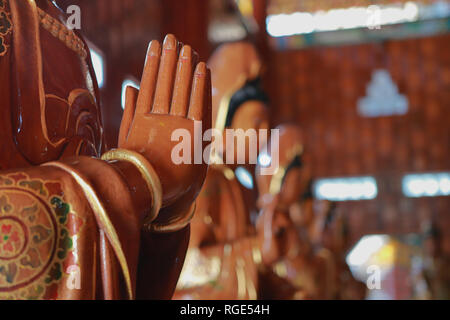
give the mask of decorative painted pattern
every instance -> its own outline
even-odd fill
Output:
[[[43,9],[38,8],[38,12],[40,20],[41,25],[55,37],[61,41],[70,49],[76,52],[82,59],[86,59],[87,53],[84,44],[81,39],[77,37],[75,33],[71,30],[67,29],[67,27],[56,19],[42,10]]]
[[[0,0],[0,56],[4,56],[7,52],[10,45],[7,42],[6,34],[7,36],[12,30],[12,24],[11,20],[10,15],[7,9],[7,5],[5,1],[4,0]]]
[[[82,225],[83,221],[72,212],[69,204],[65,202],[61,187],[58,182],[44,181],[30,178],[25,174],[21,173],[7,176],[0,176],[0,299],[56,299],[58,295],[58,288],[62,285],[64,277],[65,263],[73,249],[71,221],[76,218],[77,223]]]

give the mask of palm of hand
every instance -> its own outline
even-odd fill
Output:
[[[119,147],[135,151],[145,156],[152,165],[160,178],[163,190],[163,207],[178,205],[177,201],[189,204],[194,200],[202,185],[207,172],[207,164],[194,164],[193,158],[189,164],[175,164],[172,159],[172,150],[180,141],[172,141],[172,133],[178,129],[184,129],[190,132],[192,146],[194,142],[194,121],[201,121],[203,131],[211,128],[211,86],[210,73],[203,62],[199,63],[194,70],[197,58],[197,54],[188,46],[183,46],[179,54],[179,43],[172,35],[168,35],[164,42],[162,53],[160,44],[156,41],[152,41],[149,47],[140,90],[128,86],[126,93],[126,105],[119,136]]]

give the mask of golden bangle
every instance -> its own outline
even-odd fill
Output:
[[[157,216],[162,205],[162,186],[159,177],[154,169],[144,156],[136,152],[124,149],[114,149],[109,151],[102,155],[101,159],[105,161],[111,161],[115,160],[120,161],[125,161],[131,163],[140,171],[142,178],[146,181],[148,190],[152,197],[152,201],[153,203],[151,208],[150,213],[144,220],[144,225],[148,224],[155,220]]]
[[[158,233],[168,233],[175,232],[181,230],[187,226],[191,221],[194,215],[196,207],[195,201],[190,207],[181,217],[177,217],[171,220],[166,223],[153,223],[145,225],[144,226],[146,230],[151,232]]]

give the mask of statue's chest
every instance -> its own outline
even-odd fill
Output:
[[[95,96],[93,80],[85,58],[80,56],[80,51],[75,50],[42,26],[42,16],[38,16],[40,28],[33,30],[21,28],[22,32],[11,37],[10,50],[2,63],[2,69],[6,69],[1,77],[5,93],[9,98],[1,101],[5,115],[9,114],[0,131],[0,135],[8,139],[9,143],[5,142],[3,147],[8,151],[8,155],[0,155],[0,164],[8,169],[27,164],[35,165],[69,156],[82,154],[95,155],[100,151],[102,132],[99,110]],[[27,17],[20,11],[11,17],[14,24],[27,24]],[[6,59],[10,61],[9,68],[5,65]],[[58,23],[54,18],[53,23]]]

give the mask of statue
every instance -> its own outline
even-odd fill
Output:
[[[280,137],[278,145],[280,152],[279,162],[280,166],[273,176],[266,176],[259,174],[261,166],[257,167],[257,180],[260,194],[258,203],[262,211],[257,226],[263,264],[260,268],[260,276],[261,298],[266,299],[336,299],[341,289],[349,294],[351,290],[346,286],[349,282],[343,258],[343,238],[332,238],[334,241],[327,242],[330,236],[338,233],[330,233],[330,224],[334,217],[335,205],[327,201],[318,201],[313,199],[310,167],[303,160],[304,149],[301,129],[297,125],[284,124],[277,127],[280,131]],[[268,149],[273,148],[273,144],[269,144]]]
[[[171,160],[171,151],[175,143],[171,141],[171,131],[181,128],[194,132],[194,120],[202,121],[204,131],[211,126],[211,98],[210,73],[204,62],[197,63],[196,53],[187,45],[182,47],[172,34],[165,38],[163,47],[156,41],[150,42],[140,90],[127,87],[126,105],[119,136],[119,149],[106,151],[103,138],[98,90],[87,46],[80,34],[65,27],[63,13],[49,0],[0,0],[0,91],[2,112],[0,135],[0,291],[0,299],[124,299],[171,298],[186,254],[194,201],[206,177],[207,165],[175,165]]]
[[[333,221],[327,225],[323,237],[322,246],[330,251],[334,258],[336,282],[335,286],[336,294],[335,299],[344,300],[363,300],[366,296],[367,287],[365,283],[355,279],[346,261],[346,257],[351,246],[349,235],[348,224],[347,218],[341,212],[337,211],[335,205],[331,204],[330,207],[330,217]]]
[[[322,291],[324,299],[361,300],[365,298],[366,290],[365,284],[355,279],[352,274],[349,267],[346,262],[346,255],[350,245],[346,218],[337,209],[336,203],[325,200],[318,200],[313,198],[312,191],[308,190],[300,201],[293,204],[290,208],[290,215],[295,223],[304,233],[317,258],[321,260],[326,269],[324,286]]]
[[[250,154],[249,140],[247,138],[245,147],[227,143],[226,135],[224,135],[223,150],[214,152],[211,155],[213,162],[209,169],[204,186],[197,200],[197,210],[191,226],[191,237],[185,265],[174,298],[179,299],[254,299],[258,298],[257,273],[257,266],[260,261],[259,246],[254,228],[250,220],[250,212],[246,205],[242,188],[235,175],[238,159],[238,150],[245,150],[245,161],[241,161],[251,173],[254,169],[249,160]],[[222,133],[227,129],[259,130],[269,128],[268,111],[266,99],[259,86],[262,63],[253,45],[245,42],[238,42],[223,45],[213,54],[208,64],[212,72],[213,93],[212,97],[214,128]],[[227,154],[234,162],[224,164]]]
[[[446,300],[450,299],[450,278],[449,274],[450,258],[443,249],[443,236],[435,220],[429,219],[422,222],[422,230],[421,235],[423,239],[423,268],[422,273],[427,284],[428,298],[435,300]]]
[[[303,139],[301,129],[294,125],[284,124],[277,127],[280,132],[278,147],[279,151],[279,168],[273,175],[267,176],[259,174],[261,166],[257,167],[257,181],[259,193],[258,204],[261,210],[257,225],[262,261],[262,265],[259,270],[260,274],[261,298],[266,299],[315,299],[319,297],[319,291],[323,277],[321,266],[313,254],[311,246],[306,235],[298,230],[298,228],[290,214],[290,209],[307,189],[310,175],[303,162]],[[270,142],[268,149],[275,148]]]

